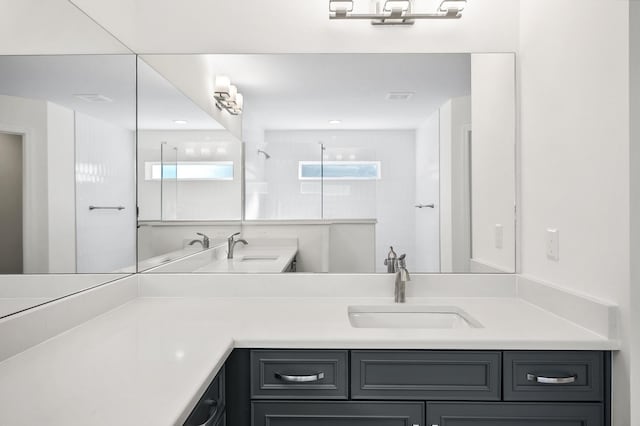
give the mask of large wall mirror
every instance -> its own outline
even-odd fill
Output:
[[[139,237],[139,269],[152,272],[388,273],[403,254],[409,271],[429,273],[513,273],[515,269],[515,122],[515,54],[490,54],[419,54],[143,55],[139,69],[138,195],[140,208]],[[236,115],[214,100],[217,83],[230,81],[243,96],[243,112]]]
[[[136,72],[135,54],[107,55],[0,56],[0,234],[2,238],[0,249],[0,274],[13,275],[0,283],[0,317],[116,278],[136,271],[135,233],[136,213],[135,186]],[[37,279],[34,274],[85,274],[61,277],[57,281]]]

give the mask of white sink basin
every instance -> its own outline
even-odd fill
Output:
[[[396,328],[419,329],[443,329],[466,328],[482,328],[480,323],[460,308],[453,306],[442,306],[410,305],[398,304],[394,305],[349,306],[348,315],[352,326],[356,328]]]
[[[244,256],[239,260],[243,262],[252,261],[263,261],[261,262],[269,261],[273,261],[277,260],[280,256],[262,256],[257,255],[253,256]]]

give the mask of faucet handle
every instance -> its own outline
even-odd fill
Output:
[[[198,232],[195,234],[203,237],[203,239],[208,240],[210,239],[210,237],[203,233]]]
[[[398,266],[401,268],[406,268],[406,264],[405,257],[406,259],[406,254],[402,254],[398,259]]]

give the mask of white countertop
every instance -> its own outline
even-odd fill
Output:
[[[218,259],[194,271],[196,273],[209,273],[213,272],[224,273],[277,273],[284,272],[295,257],[297,253],[297,246],[273,246],[243,247],[237,246],[233,259]]]
[[[287,348],[344,348],[463,349],[616,350],[618,343],[572,323],[521,299],[508,297],[484,298],[412,298],[409,303],[459,306],[481,323],[484,328],[447,330],[357,329],[351,327],[347,314],[348,305],[388,304],[392,298],[176,298],[139,298],[0,363],[0,424],[13,426],[41,424],[54,425],[164,425],[181,424],[234,347]]]

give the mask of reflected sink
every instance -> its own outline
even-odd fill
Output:
[[[356,328],[384,328],[429,329],[482,328],[480,323],[460,308],[453,306],[442,306],[410,305],[398,304],[394,305],[349,306],[348,314],[351,325]]]
[[[240,259],[240,261],[244,262],[249,261],[273,261],[277,260],[280,256],[245,256]]]

